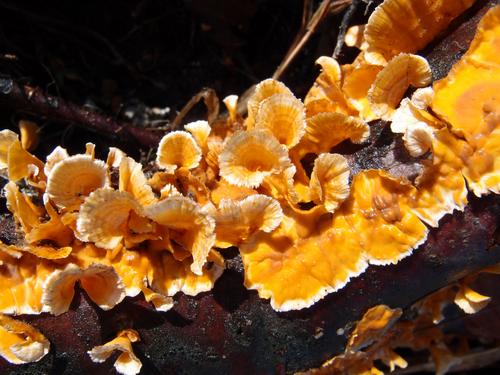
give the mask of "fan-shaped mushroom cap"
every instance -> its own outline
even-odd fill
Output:
[[[146,301],[152,303],[157,311],[161,311],[164,312],[170,310],[174,306],[174,302],[172,297],[166,296],[162,294],[155,292],[149,288],[145,287],[142,290],[143,294]]]
[[[123,247],[119,248],[118,251],[111,252],[97,247],[92,244],[87,244],[75,247],[72,255],[72,259],[80,268],[85,269],[96,263],[100,263],[104,265],[112,267],[121,279],[125,288],[126,296],[135,297],[143,290],[146,281],[151,280],[152,274],[152,268],[151,255],[148,251],[134,250],[129,250]]]
[[[259,186],[266,176],[279,173],[290,165],[287,148],[279,143],[276,139],[269,131],[256,129],[249,131],[241,131],[234,134],[226,143],[222,152],[219,157],[220,175],[230,183],[236,185],[250,188]]]
[[[142,170],[142,165],[129,157],[123,157],[119,165],[119,191],[129,192],[141,205],[146,205],[154,203],[157,200]]]
[[[469,314],[473,314],[479,311],[488,305],[491,300],[491,297],[485,296],[473,290],[468,286],[462,283],[456,295],[454,300],[455,304],[459,306],[465,313]]]
[[[8,155],[7,159],[9,180],[16,182],[24,178],[32,185],[43,188],[45,187],[45,181],[46,177],[43,172],[44,166],[43,162],[22,148],[21,143],[17,140],[16,140],[10,144],[8,151]]]
[[[341,81],[341,69],[334,58],[322,56],[315,62],[322,66],[322,71],[318,76],[304,99],[304,104],[306,108],[306,116],[310,117],[323,112],[338,112],[350,115],[356,113],[355,109],[350,107],[345,96],[340,87]]]
[[[202,268],[215,241],[215,220],[203,212],[198,204],[189,198],[181,196],[173,196],[165,198],[164,200],[144,208],[145,215],[159,224],[165,226],[173,232],[169,236],[182,246],[187,251],[191,254],[193,259],[191,267],[192,272],[197,275],[202,275]]]
[[[104,362],[107,359],[116,351],[121,352],[114,365],[117,372],[124,375],[134,375],[140,372],[142,365],[141,361],[135,356],[131,343],[140,341],[139,333],[132,329],[127,329],[118,333],[117,337],[104,345],[94,347],[93,349],[87,352],[93,362],[100,363]]]
[[[426,227],[417,216],[413,209],[413,203],[415,199],[416,189],[407,182],[394,177],[382,170],[365,170],[354,176],[351,188],[351,195],[342,207],[342,212],[356,234],[367,259],[372,264],[393,264],[411,254],[412,250],[416,248],[425,241],[428,231]],[[389,242],[391,246],[387,246]]]
[[[405,98],[402,100],[399,106],[393,114],[391,121],[391,130],[396,133],[405,133],[408,128],[419,125],[427,125],[432,128],[439,129],[445,125],[439,120],[426,111],[432,102],[435,93],[431,87],[417,89],[413,94],[411,99]]]
[[[420,56],[402,53],[396,56],[379,72],[368,93],[368,98],[372,106],[373,112],[385,120],[390,120],[394,111],[399,104],[405,92],[410,85],[417,87],[423,87],[429,85],[433,76],[429,65],[426,59]]]
[[[253,93],[248,100],[247,105],[248,111],[247,118],[245,121],[246,128],[249,130],[253,128],[255,123],[255,119],[260,106],[262,102],[269,97],[276,94],[284,94],[289,96],[294,97],[293,93],[282,83],[273,79],[267,79],[257,84]]]
[[[0,130],[0,169],[6,168],[8,165],[8,151],[11,145],[16,141],[18,141],[18,135],[14,132],[8,129]]]
[[[39,241],[44,241],[48,240],[51,241],[58,246],[65,247],[69,245],[73,242],[74,236],[72,229],[63,222],[62,216],[59,215],[50,202],[47,199],[44,203],[46,212],[50,219],[35,226],[28,232],[26,232],[26,240],[31,244],[37,243]],[[50,246],[47,250],[56,254],[61,254],[61,250],[54,249],[50,251]]]
[[[115,147],[109,147],[108,155],[107,158],[106,163],[108,167],[109,168],[113,167],[114,168],[118,168],[123,158],[127,157],[126,153],[119,149]]]
[[[297,152],[302,157],[308,153],[314,153],[318,154],[322,153],[329,152],[331,148],[348,139],[355,143],[362,143],[367,139],[370,133],[369,126],[359,118],[338,113],[326,112],[328,113],[321,113],[307,119],[306,133],[302,141],[291,153]]]
[[[473,4],[476,0],[459,0],[455,1],[443,0],[386,0],[372,12],[364,31],[364,37],[368,45],[366,57],[369,61],[388,60],[402,52],[413,53],[419,51],[424,47],[456,17]]]
[[[222,248],[239,245],[242,242],[258,231],[271,232],[280,224],[283,214],[280,204],[274,199],[265,195],[255,194],[239,201],[235,201],[230,199],[221,199],[219,206],[212,215],[215,219],[216,223],[216,246]]]
[[[141,227],[145,225],[145,229],[136,230],[136,233],[144,233],[152,230],[152,226],[143,215],[141,206],[136,199],[134,199],[130,193],[122,191],[117,191],[107,188],[102,188],[94,191],[86,198],[79,211],[77,222],[77,236],[82,241],[93,242],[98,246],[107,249],[112,249],[119,245],[122,240],[127,236],[132,234],[131,224],[134,219],[138,222],[142,220]]]
[[[255,129],[268,129],[280,143],[290,148],[296,145],[300,140],[304,134],[306,125],[305,118],[304,106],[300,100],[292,96],[285,94],[275,94],[261,102],[259,109],[256,116],[255,125]]]
[[[428,126],[420,123],[408,128],[405,133],[403,137],[404,144],[411,156],[418,157],[423,155],[432,148],[433,134],[430,130]]]
[[[445,126],[443,122],[439,120],[426,111],[431,102],[434,95],[433,89],[429,87],[416,90],[412,96],[411,100],[407,98],[404,98],[392,116],[391,130],[396,133],[404,133],[403,140],[407,149],[412,156],[417,157],[421,156],[431,149],[435,131]]]
[[[185,167],[189,169],[195,168],[198,166],[202,156],[202,152],[200,148],[197,144],[193,136],[189,132],[183,131],[174,131],[165,135],[161,140],[158,147],[156,161],[159,167],[164,169],[169,173],[173,173],[178,167]]]
[[[27,323],[13,319],[0,313],[0,355],[9,362],[15,364],[20,364],[36,362],[43,358],[49,352],[50,344],[46,337],[36,329]]]
[[[200,120],[189,123],[184,126],[184,129],[190,132],[194,138],[199,147],[202,149],[205,155],[207,148],[207,143],[211,130],[211,128],[208,122],[204,120]]]
[[[79,280],[82,287],[87,293],[91,300],[104,310],[109,310],[122,301],[125,296],[124,285],[114,269],[111,267],[96,263],[91,265],[87,269],[82,269],[74,264],[68,264],[63,270],[55,270],[47,279],[44,284],[43,291],[42,302],[52,314],[59,315],[69,310],[74,294],[74,285]]]
[[[253,189],[233,185],[223,179],[219,180],[221,181],[217,181],[211,189],[211,200],[215,205],[219,205],[220,201],[224,199],[229,199],[237,201],[241,200],[249,196],[257,193],[257,191]]]
[[[93,159],[86,155],[75,155],[56,163],[50,172],[47,182],[46,195],[60,208],[64,208],[69,211],[78,208],[86,196],[96,189],[108,186],[109,182],[108,174],[106,164],[102,161]]]
[[[319,155],[315,161],[311,175],[310,188],[311,199],[318,204],[324,204],[326,210],[333,213],[338,207],[349,195],[349,170],[347,161],[342,155],[336,154],[329,154],[325,153]]]
[[[367,265],[362,255],[361,249],[352,233],[350,225],[340,216],[334,216],[333,223],[331,218],[295,212],[286,210],[280,226],[272,233],[258,232],[239,247],[245,270],[245,286],[250,289],[256,289],[261,298],[270,298],[273,309],[280,311],[286,311],[308,307],[328,294],[343,287],[350,278],[363,272]]]
[[[59,162],[69,158],[69,155],[66,149],[60,146],[57,146],[46,158],[46,162],[44,166],[44,173],[48,176],[53,167]]]

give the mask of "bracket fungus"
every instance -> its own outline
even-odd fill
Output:
[[[0,168],[10,181],[4,187],[7,206],[22,237],[0,244],[0,314],[64,314],[71,306],[76,281],[100,309],[111,309],[126,297],[141,295],[160,312],[173,307],[175,293],[194,295],[211,290],[225,268],[225,248],[237,247],[242,258],[245,286],[269,301],[275,311],[304,309],[345,285],[372,265],[397,264],[426,240],[429,226],[436,227],[443,216],[467,205],[467,187],[478,196],[499,192],[500,91],[500,61],[498,55],[500,32],[500,6],[496,6],[485,15],[469,50],[446,77],[433,84],[429,63],[417,53],[474,1],[447,1],[385,0],[371,16],[366,26],[353,29],[348,36],[363,50],[352,64],[341,65],[330,56],[317,59],[322,70],[302,102],[282,83],[271,78],[258,83],[248,100],[246,119],[237,111],[238,96],[225,98],[229,117],[192,122],[163,136],[156,151],[156,165],[143,166],[117,148],[110,148],[106,162],[96,159],[95,145],[86,144],[86,153],[70,156],[64,148],[56,147],[43,162],[27,151],[29,142],[20,142],[16,133],[0,130]],[[350,338],[347,352],[329,361],[325,368],[338,370],[355,360],[360,369],[378,373],[372,362],[379,358],[391,368],[406,366],[406,361],[392,350],[396,343],[418,348],[431,343],[435,357],[447,355],[431,338],[408,339],[417,325],[399,325],[400,311],[382,307],[367,313]],[[351,170],[351,159],[337,153],[342,142],[362,143],[370,139],[370,121],[380,118],[391,122],[391,130],[401,136],[410,156],[422,171],[413,181],[381,169]],[[0,354],[15,364],[38,359],[48,351],[48,341],[37,333],[0,315],[0,335],[15,335],[0,346]],[[125,329],[112,341],[89,351],[92,361],[103,362],[115,350],[122,351],[115,365],[120,373],[137,374],[142,366],[130,344],[140,339],[137,332]],[[475,312],[490,300],[463,283],[454,301],[467,312]],[[404,98],[409,86],[419,87],[410,98]],[[394,332],[384,341],[382,332]]]

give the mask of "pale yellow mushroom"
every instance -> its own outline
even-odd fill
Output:
[[[257,84],[253,93],[248,100],[247,105],[248,113],[245,122],[246,127],[248,130],[253,129],[255,123],[255,119],[261,103],[266,99],[271,96],[277,94],[283,94],[288,95],[294,97],[293,93],[282,83],[273,79],[267,79]]]
[[[32,326],[22,321],[13,319],[0,313],[0,355],[9,362],[15,364],[22,364],[36,362],[43,358],[49,352],[50,344],[48,340],[45,336]]]
[[[79,211],[76,226],[77,231],[76,234],[81,241],[94,242],[96,246],[111,250],[118,246],[124,240],[132,240],[135,234],[139,235],[149,233],[154,231],[154,224],[144,216],[143,210],[140,204],[130,193],[122,191],[118,191],[107,188],[101,188],[93,192],[86,198]]]
[[[151,187],[148,183],[142,169],[142,165],[129,157],[122,157],[119,166],[119,190],[128,192],[142,205],[146,205],[154,203],[157,200],[153,192]]]
[[[283,213],[279,203],[274,199],[265,195],[255,194],[239,201],[228,199],[222,199],[219,204],[219,207],[208,211],[215,218],[216,224],[216,246],[223,248],[233,246],[237,246],[258,231],[271,232],[279,225],[283,217]]]
[[[280,143],[290,148],[296,145],[304,135],[306,126],[304,106],[300,100],[292,96],[285,94],[276,94],[262,101],[256,116],[255,125],[255,129],[266,129],[270,131]]]
[[[84,269],[74,264],[69,264],[63,269],[52,272],[45,282],[43,288],[42,302],[49,312],[55,315],[60,315],[68,310],[74,296],[74,290],[75,284],[78,280],[81,286],[86,292],[90,299],[95,302],[98,306],[104,310],[109,310],[122,301],[125,296],[125,289],[122,281],[113,268],[102,264],[95,263]]]
[[[157,223],[169,229],[169,236],[186,251],[192,255],[191,271],[197,275],[202,275],[203,271],[202,269],[207,260],[208,255],[215,241],[215,220],[201,210],[200,205],[187,197],[179,196],[170,196],[159,202],[144,208],[145,215]]]
[[[140,372],[142,365],[141,361],[136,356],[133,351],[132,344],[133,343],[141,340],[140,339],[138,332],[132,329],[127,329],[118,333],[116,338],[101,346],[96,346],[91,350],[87,352],[93,362],[100,363],[105,361],[116,351],[122,352],[121,353],[114,364],[114,366],[117,372],[124,375],[135,375]]]
[[[52,169],[57,163],[66,159],[70,157],[66,149],[60,146],[58,146],[46,157],[46,161],[44,165],[44,173],[48,176],[50,173]]]
[[[202,152],[191,133],[184,131],[174,131],[165,135],[161,140],[158,147],[156,162],[159,167],[164,169],[169,173],[173,173],[178,167],[185,167],[189,169],[196,168],[201,160]]]
[[[47,182],[46,194],[59,208],[63,208],[69,211],[77,209],[83,201],[92,191],[109,185],[109,180],[107,166],[103,161],[93,159],[87,155],[76,155],[60,161],[53,166],[48,177]]]
[[[333,213],[339,206],[349,195],[349,168],[346,160],[342,155],[325,153],[319,155],[315,161],[310,180],[310,194],[311,198],[315,203],[324,205],[326,210]]]
[[[204,120],[200,120],[189,123],[184,126],[184,129],[191,133],[194,138],[196,142],[203,152],[203,154],[206,154],[208,147],[207,143],[211,130],[211,128],[208,122]]]
[[[390,120],[395,110],[399,104],[409,86],[422,87],[429,85],[432,79],[432,73],[429,64],[425,58],[415,55],[401,53],[393,58],[378,74],[368,93],[368,98],[373,110],[376,115],[385,120]]]
[[[241,131],[236,133],[228,139],[219,157],[220,175],[230,183],[234,185],[246,187],[258,187],[262,182],[266,176],[277,174],[285,170],[290,164],[287,147],[280,144],[273,134],[266,130],[255,129],[250,131]]]
[[[0,169],[7,168],[8,164],[8,151],[11,145],[16,141],[18,141],[18,135],[14,132],[8,129],[0,130]]]

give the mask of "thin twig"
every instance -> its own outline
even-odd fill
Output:
[[[141,146],[148,147],[156,147],[161,137],[160,133],[155,132],[125,123],[119,122],[111,117],[102,115],[45,93],[42,89],[19,84],[10,78],[0,78],[0,103],[5,103],[11,108],[16,111],[26,112],[42,118],[46,118],[67,125],[76,124],[95,131],[101,134],[127,141],[134,138]]]
[[[306,28],[303,23],[297,35],[281,63],[280,64],[275,71],[272,77],[274,79],[279,79],[284,72],[306,43],[315,32],[321,23],[329,13],[337,14],[350,4],[352,0],[327,0],[323,0],[317,9],[307,23]],[[304,11],[306,11],[308,7],[304,6]],[[303,16],[302,22],[304,22],[305,16]]]
[[[195,105],[203,98],[205,104],[207,108],[207,119],[209,123],[212,123],[217,117],[219,113],[219,100],[214,90],[210,88],[205,88],[191,98],[178,114],[172,123],[171,129],[175,130],[179,127],[181,123],[184,118]]]

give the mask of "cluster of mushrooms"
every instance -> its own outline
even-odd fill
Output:
[[[165,134],[157,148],[156,171],[146,177],[141,165],[117,148],[110,148],[106,162],[94,157],[94,144],[87,144],[85,154],[71,155],[59,146],[43,162],[29,153],[30,128],[21,128],[21,139],[11,130],[0,131],[0,168],[5,170],[9,181],[4,188],[5,199],[22,236],[16,243],[0,243],[0,313],[14,315],[48,312],[57,315],[69,310],[76,282],[99,307],[109,310],[126,298],[141,294],[160,311],[171,309],[176,292],[192,295],[211,290],[224,269],[224,248],[238,247],[244,265],[245,287],[256,290],[277,312],[305,308],[342,287],[370,265],[396,264],[426,240],[428,226],[435,227],[444,215],[467,205],[467,187],[477,196],[500,191],[500,53],[500,6],[494,7],[484,16],[469,50],[445,78],[431,85],[433,73],[424,57],[413,54],[425,46],[456,17],[475,1],[386,0],[374,11],[367,25],[350,28],[345,42],[362,50],[352,64],[340,65],[331,57],[318,58],[322,71],[302,102],[283,84],[270,78],[259,83],[249,100],[246,119],[237,114],[238,97],[226,97],[227,118],[186,124],[183,130]],[[370,137],[369,122],[378,119],[390,121],[392,132],[401,133],[409,154],[421,163],[422,171],[414,183],[383,170],[363,170],[352,177],[347,159],[329,151],[345,140],[360,144]],[[42,334],[25,323],[0,316],[0,336],[10,337],[0,343],[0,354],[13,364],[39,360],[48,352],[49,344]],[[103,361],[115,350],[123,351],[116,364],[118,372],[130,374],[140,371],[140,361],[133,355],[131,343],[139,339],[137,331],[125,330],[116,339],[89,352],[93,361]],[[312,171],[306,170],[300,161],[314,154]],[[410,98],[402,98],[410,86],[418,88]]]

